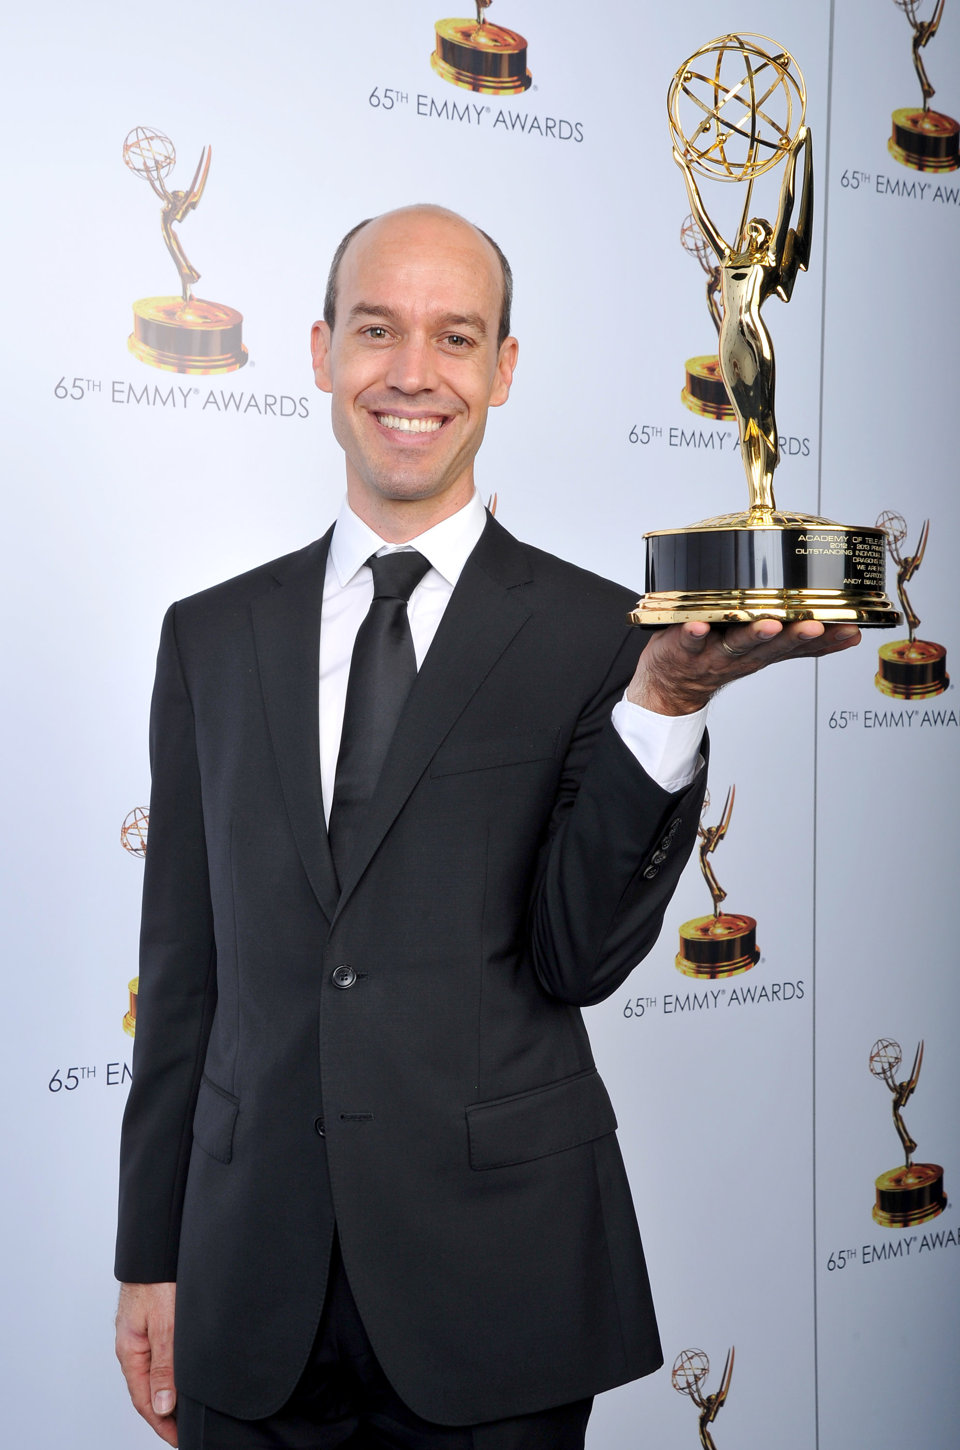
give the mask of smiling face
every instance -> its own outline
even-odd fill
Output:
[[[499,262],[488,242],[463,219],[437,208],[421,207],[386,214],[370,223],[350,242],[339,269],[334,332],[323,321],[313,325],[312,352],[317,386],[332,395],[332,427],[346,455],[348,499],[355,512],[384,537],[411,536],[463,507],[473,492],[473,461],[483,437],[488,408],[506,402],[517,355],[517,340],[508,337],[498,348],[497,338],[503,282]]]

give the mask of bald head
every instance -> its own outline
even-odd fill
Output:
[[[491,253],[491,261],[499,270],[501,281],[501,298],[497,342],[498,348],[510,333],[513,286],[512,272],[506,257],[496,242],[484,231],[451,210],[430,204],[421,204],[385,213],[378,217],[365,219],[352,228],[339,243],[332,260],[328,276],[322,315],[332,334],[335,325],[340,268],[346,253],[358,235],[370,227],[387,228],[394,224],[415,223],[421,218],[425,221],[434,218],[453,227],[460,227],[482,241]]]

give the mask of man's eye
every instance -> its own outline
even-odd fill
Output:
[[[385,328],[379,325],[372,325],[364,329],[365,334],[375,340],[381,340],[387,337],[387,332]]]
[[[469,346],[470,340],[464,336],[459,334],[448,334],[445,340],[448,344],[458,348],[463,348]]]

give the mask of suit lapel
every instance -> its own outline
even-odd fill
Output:
[[[465,566],[410,693],[391,745],[370,811],[354,855],[346,867],[337,912],[341,910],[434,754],[492,667],[531,615],[516,586],[530,581],[529,559],[524,548],[490,517],[485,530]]]
[[[319,644],[323,586],[331,531],[302,553],[289,572],[279,574],[276,588],[253,602],[252,612],[261,685],[271,739],[281,780],[288,816],[307,877],[322,909],[332,922],[339,892],[325,825],[320,775],[318,701]]]

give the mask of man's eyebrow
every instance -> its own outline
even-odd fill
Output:
[[[375,317],[394,322],[398,321],[396,312],[388,306],[360,301],[350,309],[347,320],[351,322],[362,317]]]
[[[469,328],[476,332],[481,336],[486,336],[487,330],[485,319],[479,314],[472,313],[468,314],[447,314],[440,320],[440,324],[444,329]]]
[[[488,334],[486,323],[482,315],[474,313],[464,314],[449,313],[438,318],[437,326],[442,330],[461,328],[469,328],[482,338]],[[347,318],[348,324],[364,318],[377,318],[398,325],[399,317],[395,310],[386,305],[360,301],[351,308]]]

